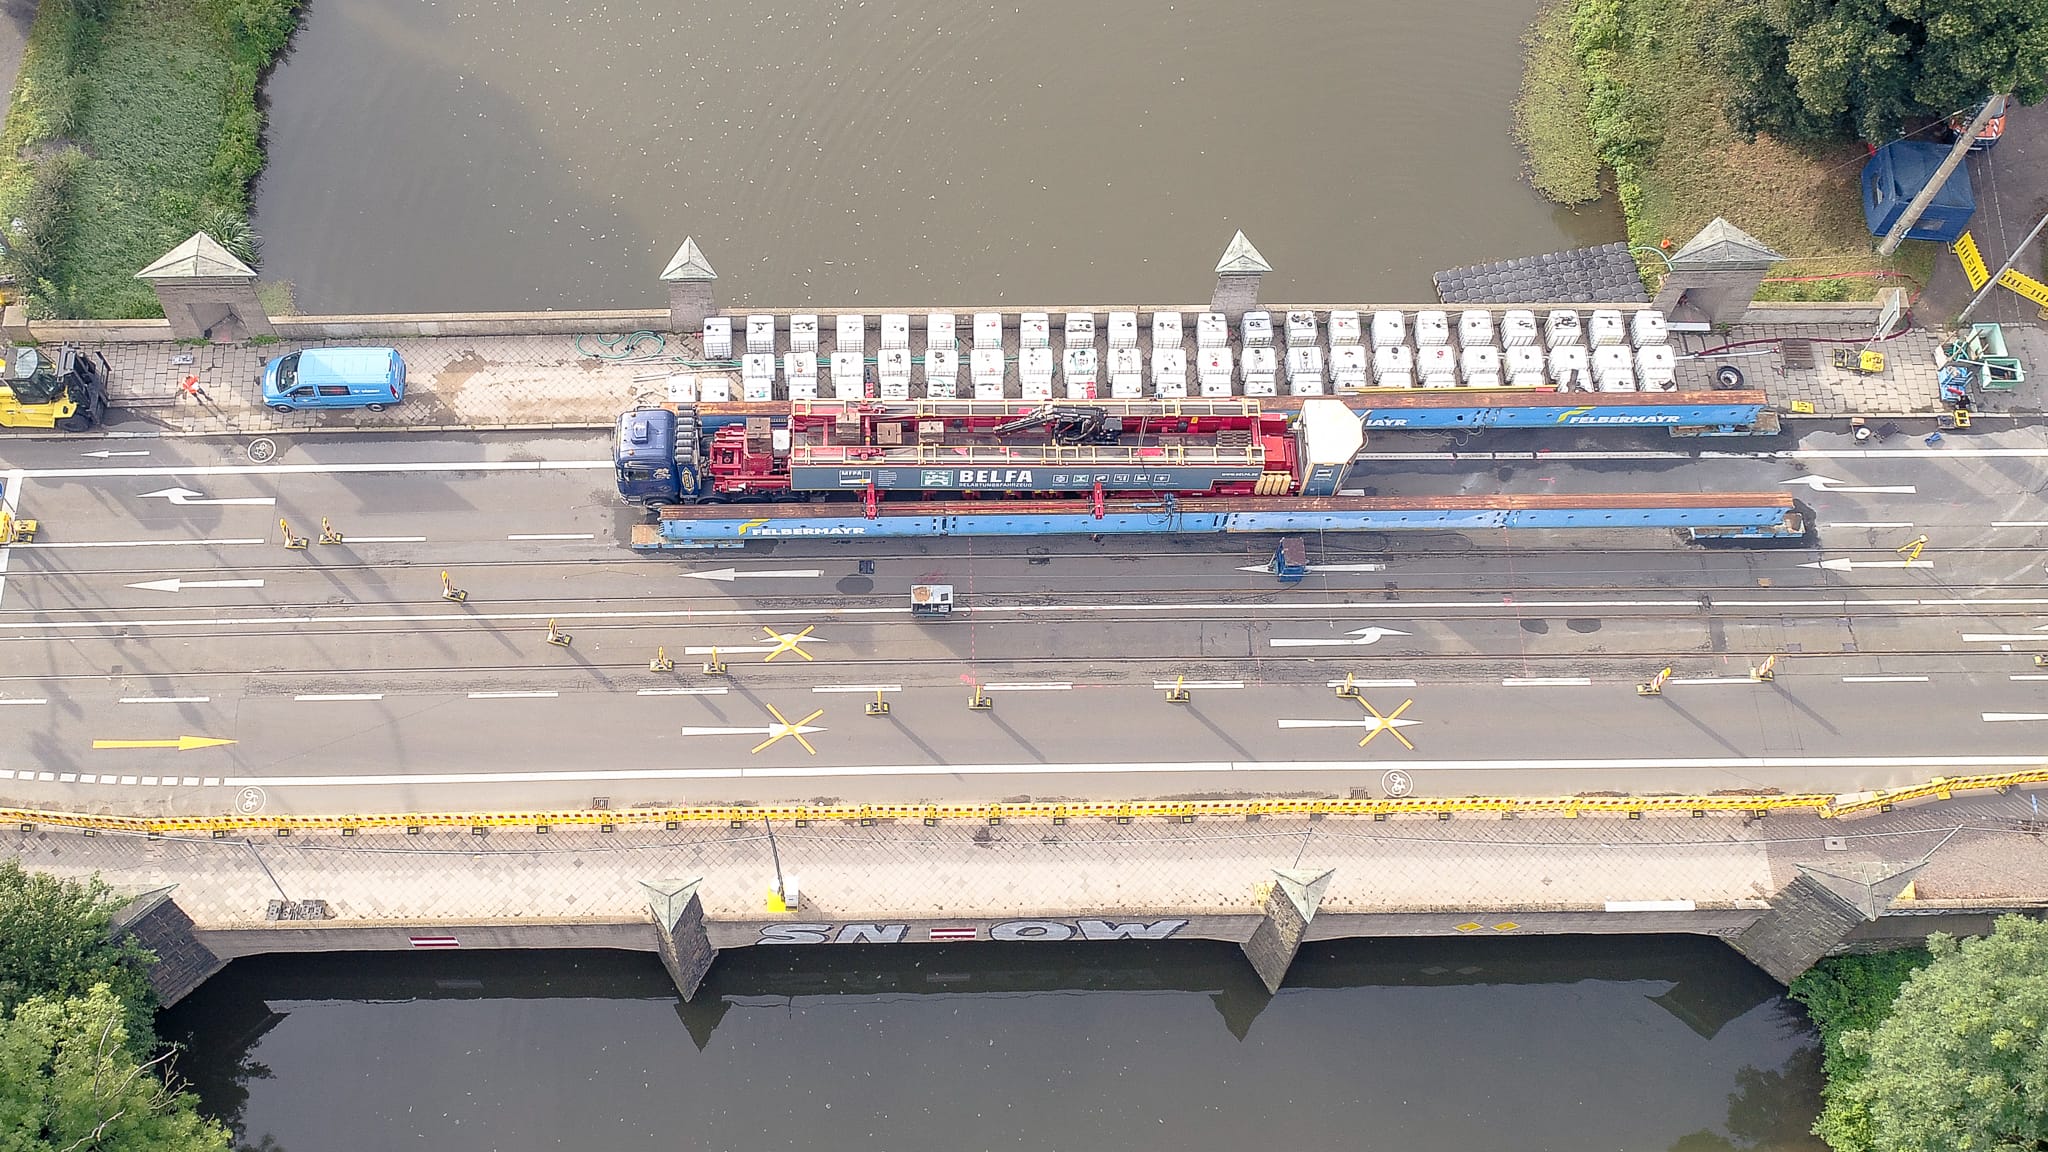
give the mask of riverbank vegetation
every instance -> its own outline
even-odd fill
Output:
[[[28,1152],[225,1152],[229,1133],[198,1113],[194,1098],[168,1082],[153,1031],[154,999],[144,971],[153,958],[129,941],[111,940],[107,928],[123,901],[97,882],[80,883],[27,872],[12,860],[0,864],[0,1147]]]
[[[1925,949],[1828,959],[1794,982],[1790,993],[1805,1004],[1823,1039],[1824,1074],[1823,1110],[1814,1130],[1837,1152],[1923,1152],[2039,1148],[2048,1140],[2048,922],[2006,915],[1987,937],[1959,940],[1937,933]]]
[[[0,142],[0,219],[7,220],[5,265],[38,315],[67,317],[141,317],[161,315],[153,291],[133,274],[196,231],[206,231],[252,264],[257,243],[248,226],[250,184],[263,165],[258,85],[296,26],[298,0],[43,0],[30,34]]]

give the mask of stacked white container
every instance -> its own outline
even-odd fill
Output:
[[[926,351],[923,361],[925,384],[925,394],[927,398],[948,400],[956,398],[959,367],[957,355],[949,339],[943,346],[934,345]]]
[[[1663,345],[1652,345],[1636,350],[1636,367],[1639,387],[1646,391],[1675,391],[1675,354],[1670,347]]]
[[[1374,312],[1371,323],[1372,346],[1376,349],[1405,345],[1407,341],[1405,315],[1399,311],[1383,310]]]
[[[1373,374],[1376,385],[1383,388],[1412,388],[1414,384],[1414,366],[1412,350],[1405,344],[1375,346],[1373,357]]]
[[[772,315],[757,314],[748,316],[746,324],[747,353],[771,353],[775,351],[776,336],[775,321]]]
[[[1305,347],[1319,343],[1318,321],[1315,313],[1311,311],[1289,311],[1285,317],[1288,348]]]
[[[1445,312],[1436,310],[1427,310],[1416,313],[1415,322],[1415,341],[1418,349],[1448,344],[1450,340],[1448,316]]]
[[[1163,347],[1155,344],[1153,355],[1153,371],[1154,395],[1160,398],[1184,398],[1188,395],[1186,355],[1184,349],[1177,344]]]
[[[1261,346],[1248,346],[1242,352],[1243,394],[1248,397],[1271,397],[1277,395],[1278,357],[1276,350],[1269,345]]]
[[[1577,311],[1560,309],[1549,312],[1546,319],[1546,346],[1553,349],[1581,344],[1583,335]]]
[[[1003,333],[1002,313],[982,312],[973,315],[973,348],[978,349],[1002,349]]]
[[[1020,320],[1020,348],[1050,348],[1050,316],[1045,313],[1025,313]]]
[[[1123,348],[1136,348],[1138,340],[1138,325],[1136,312],[1111,312],[1109,316],[1108,333],[1108,341],[1110,349]]]
[[[883,314],[881,321],[881,349],[905,349],[909,348],[910,322],[909,314]]]
[[[1019,365],[1020,395],[1024,401],[1041,402],[1052,400],[1055,357],[1049,346],[1033,346],[1020,349]]]
[[[1066,397],[1071,400],[1093,400],[1097,398],[1098,380],[1098,355],[1091,342],[1082,346],[1069,346],[1063,354],[1063,372],[1066,388]],[[1068,329],[1070,340],[1073,330],[1070,322]]]
[[[1416,350],[1417,376],[1423,388],[1450,388],[1458,386],[1456,353],[1446,344],[1428,344],[1419,346]]]
[[[1063,328],[1064,348],[1069,351],[1081,348],[1095,349],[1095,323],[1092,313],[1069,313],[1065,316]]]
[[[842,400],[864,398],[866,393],[863,352],[843,349],[834,352],[829,359],[834,397]]]
[[[1356,311],[1334,311],[1329,314],[1329,342],[1332,348],[1343,346],[1356,346],[1361,344],[1363,335],[1361,314]]]
[[[1665,344],[1668,340],[1667,318],[1661,311],[1653,309],[1643,309],[1632,314],[1630,323],[1633,342],[1637,348]]]
[[[1263,311],[1249,311],[1244,314],[1240,323],[1242,344],[1246,348],[1267,348],[1273,346],[1273,328],[1270,313]]]
[[[1155,312],[1152,321],[1152,345],[1155,356],[1166,348],[1183,349],[1182,316],[1178,311]]]
[[[1627,331],[1622,315],[1618,310],[1601,309],[1591,312],[1587,332],[1591,346],[1597,348],[1627,344]]]
[[[1000,347],[985,347],[977,346],[970,350],[970,374],[974,390],[973,399],[978,400],[1005,400],[1005,368],[1003,352]],[[981,323],[977,318],[977,337]]]
[[[816,351],[806,352],[792,351],[782,356],[784,376],[787,384],[789,397],[793,400],[801,398],[815,398],[818,394],[818,362]]]
[[[775,356],[768,352],[750,352],[742,358],[743,399],[747,401],[762,402],[774,400]],[[770,329],[772,334],[772,316]]]
[[[1112,345],[1109,356],[1110,396],[1115,399],[1137,400],[1143,398],[1143,356],[1134,343],[1130,345]],[[1131,316],[1130,330],[1132,339],[1135,340],[1136,324],[1134,314],[1123,314]],[[1115,341],[1115,324],[1112,320],[1112,341]]]
[[[1460,355],[1460,372],[1463,383],[1469,387],[1483,387],[1498,388],[1502,385],[1500,352],[1489,344],[1478,344],[1462,348]]]
[[[908,347],[885,347],[878,354],[878,375],[881,399],[888,401],[906,401],[910,398],[911,378],[911,356]],[[907,332],[907,317],[904,318]]]
[[[1229,327],[1227,318],[1223,313],[1207,312],[1199,314],[1197,324],[1197,344],[1201,349],[1227,347],[1229,343]]]
[[[1589,372],[1587,351],[1578,345],[1567,345],[1551,349],[1549,353],[1549,371],[1551,379],[1559,391],[1591,391],[1594,385]]]
[[[1538,344],[1537,322],[1532,311],[1524,310],[1511,310],[1503,314],[1501,329],[1503,347],[1534,346]]]
[[[732,358],[732,320],[727,317],[707,317],[704,322],[702,332],[702,354],[706,360],[724,360]]]
[[[790,350],[796,352],[807,352],[815,358],[819,348],[819,322],[816,314],[797,314],[790,317]]]
[[[668,403],[698,403],[698,377],[693,374],[676,374],[668,377],[666,398]]]
[[[1285,358],[1291,396],[1315,396],[1325,394],[1324,362],[1321,348],[1312,343],[1290,346]]]
[[[929,313],[926,318],[927,338],[927,349],[942,349],[949,352],[957,352],[956,323],[954,315],[950,313]]]
[[[1333,345],[1330,350],[1330,372],[1333,385],[1337,392],[1351,392],[1364,390],[1368,386],[1369,362],[1366,349],[1355,343]]]
[[[1464,310],[1459,316],[1459,343],[1462,349],[1484,345],[1491,346],[1494,341],[1494,327],[1492,314],[1484,310]]]
[[[731,401],[731,378],[725,375],[706,375],[698,377],[698,388],[699,400],[704,403],[725,403]]]
[[[850,351],[864,357],[866,353],[866,335],[865,316],[860,314],[846,314],[836,317],[836,333],[835,352]]]
[[[1504,367],[1509,385],[1516,387],[1540,387],[1551,386],[1545,374],[1545,351],[1532,345],[1519,345],[1504,349]]]
[[[1234,359],[1231,349],[1226,345],[1201,347],[1198,352],[1198,374],[1201,396],[1208,398],[1226,398],[1233,395]]]
[[[1612,344],[1592,349],[1592,368],[1599,390],[1603,392],[1631,392],[1636,391],[1632,352],[1626,345]]]

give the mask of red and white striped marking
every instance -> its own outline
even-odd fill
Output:
[[[454,948],[459,947],[459,942],[455,936],[449,935],[439,935],[435,936],[413,936],[409,938],[412,947],[426,949]]]
[[[978,936],[978,929],[974,927],[938,927],[929,930],[929,939],[933,941],[975,940]]]

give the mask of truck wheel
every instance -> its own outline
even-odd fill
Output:
[[[1744,381],[1744,375],[1739,369],[1731,365],[1721,365],[1716,372],[1716,385],[1722,389],[1733,390],[1742,388]]]

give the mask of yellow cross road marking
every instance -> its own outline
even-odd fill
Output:
[[[776,656],[786,652],[793,652],[807,661],[815,660],[810,654],[801,647],[801,643],[814,630],[815,625],[805,627],[799,632],[788,634],[780,633],[771,627],[764,626],[763,630],[767,636],[775,641],[775,646],[764,658],[764,662],[771,662]]]
[[[1383,715],[1361,696],[1356,698],[1378,723],[1366,733],[1359,743],[1361,747],[1369,744],[1371,740],[1382,732],[1388,732],[1408,749],[1412,751],[1416,748],[1399,730],[1398,726],[1394,724],[1413,703],[1413,698],[1406,700],[1389,714]]]
[[[148,740],[95,740],[92,744],[93,749],[124,749],[169,748],[182,751],[236,744],[236,740],[185,735],[174,739]]]
[[[792,725],[773,704],[764,704],[777,723],[770,730],[768,738],[751,749],[751,753],[757,754],[786,736],[793,738],[810,754],[816,755],[816,750],[804,737],[803,729],[823,714],[824,709],[817,709]]]

